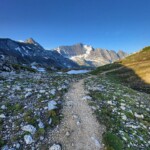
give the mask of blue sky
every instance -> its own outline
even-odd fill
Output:
[[[30,37],[34,38],[38,42],[45,48],[54,48],[61,45],[70,45],[81,42],[82,43],[91,45],[96,48],[104,48],[117,51],[121,49],[129,53],[136,51],[146,46],[150,45],[150,0],[0,0],[0,37],[2,38],[6,37],[11,38],[15,40],[24,40]]]

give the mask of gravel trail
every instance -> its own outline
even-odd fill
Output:
[[[104,125],[100,125],[96,119],[96,116],[94,115],[92,110],[87,101],[88,101],[85,97],[87,93],[84,88],[84,78],[76,83],[73,83],[69,90],[66,94],[64,98],[65,99],[65,103],[63,108],[63,112],[64,118],[59,126],[53,131],[52,136],[53,137],[52,141],[56,143],[60,143],[62,145],[62,149],[65,150],[102,150],[104,149],[104,145],[102,143],[102,135],[105,129]]]

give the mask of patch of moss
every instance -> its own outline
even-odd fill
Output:
[[[39,138],[39,137],[44,135],[45,133],[45,129],[43,128],[39,128],[36,132],[34,136],[35,138]]]
[[[28,123],[34,125],[32,126],[37,126],[37,122],[36,119],[38,118],[34,117],[32,110],[28,110],[25,114],[23,118],[25,122],[26,121]]]

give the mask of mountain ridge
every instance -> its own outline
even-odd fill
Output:
[[[126,56],[126,53],[122,52],[119,52],[123,55],[122,56],[118,56],[120,55],[114,51],[110,51],[105,49],[96,49],[89,45],[84,44],[82,43],[78,43],[74,45],[70,46],[60,46],[56,48],[49,50],[44,49],[41,45],[32,38],[30,38],[24,41],[16,41],[9,38],[0,38],[0,57],[2,58],[0,63],[3,64],[9,63],[10,64],[17,64],[26,65],[32,68],[32,64],[36,64],[36,65],[41,67],[55,69],[53,68],[62,69],[68,69],[75,68],[73,69],[97,67],[106,64],[110,63]]]
[[[80,65],[87,66],[93,66],[97,67],[103,65],[114,62],[115,61],[123,58],[127,56],[127,53],[124,52],[120,50],[117,52],[113,51],[115,50],[110,50],[99,48],[94,48],[90,45],[87,45],[82,43],[78,43],[70,46],[58,46],[60,47],[53,49],[55,50],[61,54],[63,56],[67,58],[69,58],[75,62]]]

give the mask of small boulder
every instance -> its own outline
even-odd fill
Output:
[[[44,128],[44,125],[40,120],[38,124],[39,128]]]
[[[52,110],[57,108],[56,104],[57,106],[57,103],[53,100],[51,101],[49,101],[48,104],[48,110]]]
[[[48,149],[51,150],[61,150],[61,146],[58,144],[54,144]]]
[[[55,95],[56,91],[57,90],[53,89],[49,92],[53,95]]]
[[[7,109],[8,108],[4,105],[2,105],[1,108],[1,109],[5,110],[3,109]]]
[[[84,100],[90,100],[93,99],[89,96],[85,96],[81,99]]]
[[[32,95],[32,93],[31,92],[27,92],[25,95],[25,99],[26,98]]]
[[[6,118],[6,116],[4,114],[0,114],[0,118]]]
[[[25,134],[24,139],[27,145],[28,144],[29,144],[33,143],[33,139],[32,139],[31,135],[26,135]]]
[[[9,149],[8,145],[4,145],[6,146],[3,146],[1,150],[9,150]]]
[[[52,119],[50,117],[48,124],[51,124],[52,123]]]
[[[23,126],[21,129],[24,131],[27,131],[31,133],[32,134],[34,134],[36,132],[36,128],[32,125],[25,125],[27,126]]]

